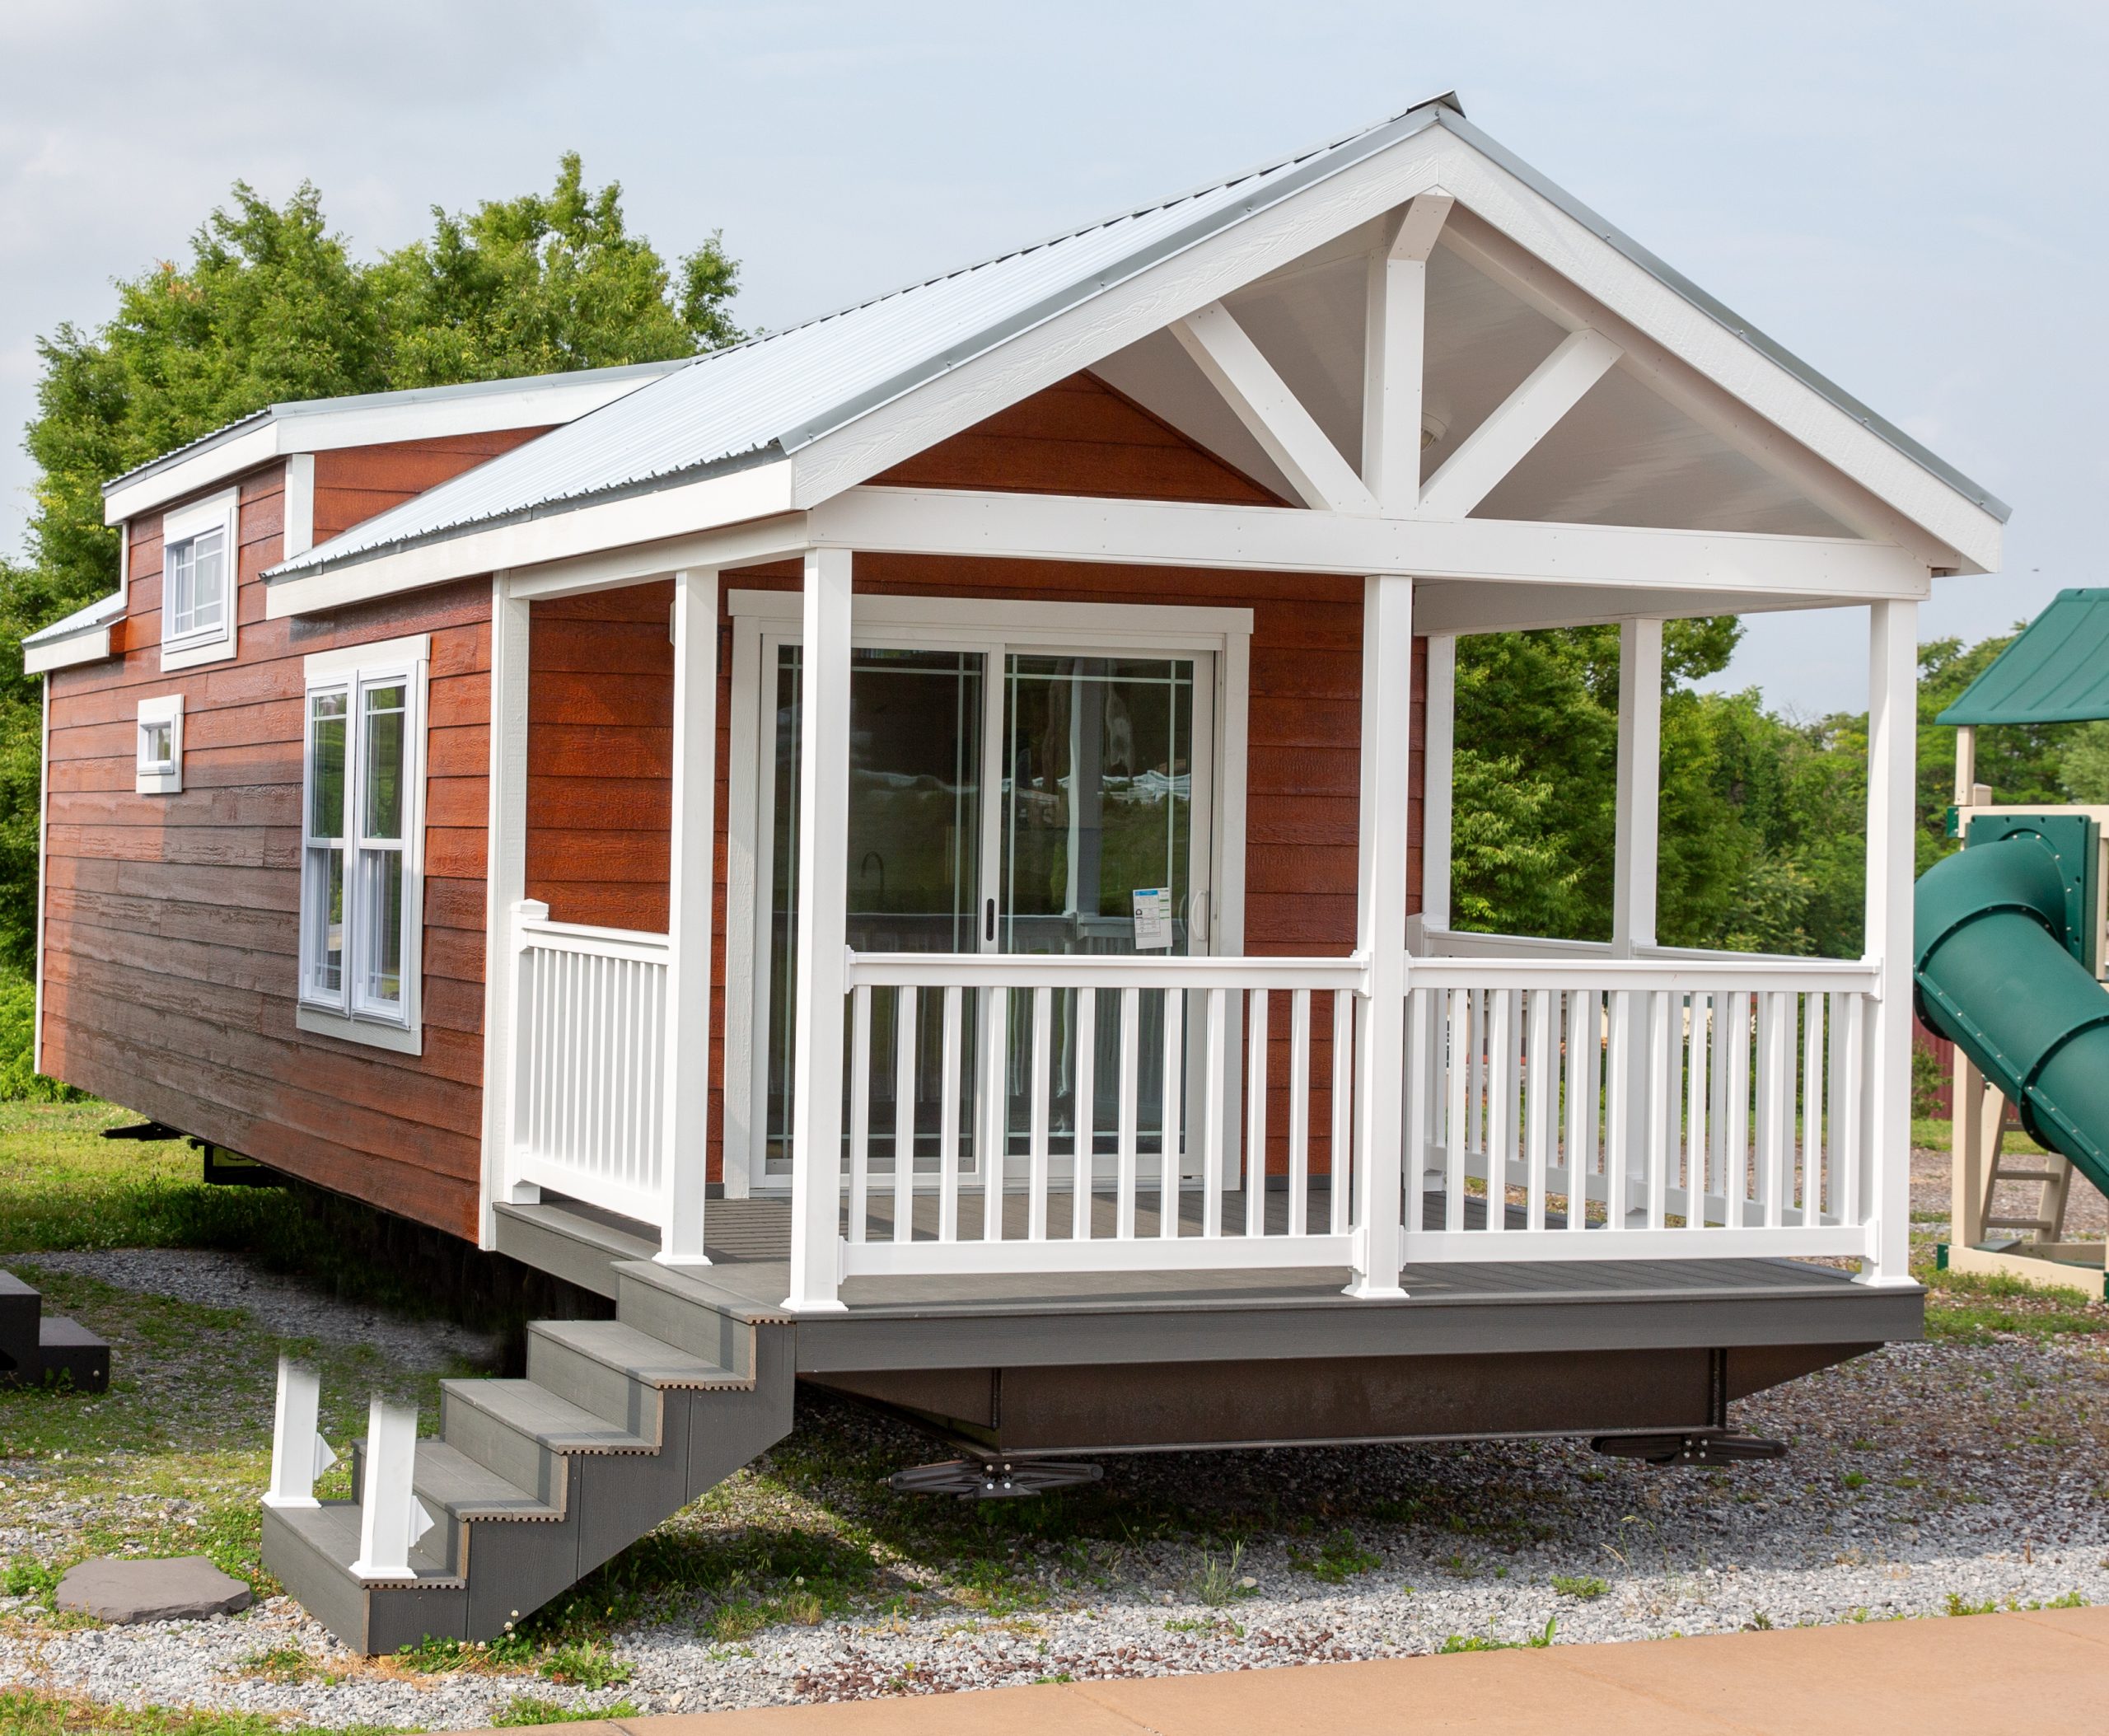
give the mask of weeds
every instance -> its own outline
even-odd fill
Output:
[[[1521,1640],[1505,1640],[1489,1636],[1450,1635],[1438,1649],[1442,1654],[1529,1649],[1545,1649],[1553,1645],[1556,1631],[1556,1618],[1549,1618],[1542,1630]]]
[[[638,1716],[639,1710],[634,1703],[625,1700],[601,1709],[573,1709],[546,1699],[522,1696],[513,1699],[492,1718],[492,1726],[500,1728],[544,1725],[561,1723],[610,1720]]]
[[[1243,1548],[1242,1541],[1234,1543],[1227,1561],[1220,1561],[1212,1553],[1204,1554],[1203,1570],[1195,1588],[1195,1593],[1202,1604],[1218,1608],[1258,1593],[1256,1579],[1240,1574]]]
[[[1602,1578],[1593,1575],[1553,1575],[1550,1582],[1554,1590],[1560,1594],[1585,1601],[1593,1600],[1606,1594],[1611,1588]]]
[[[1307,1555],[1293,1546],[1288,1552],[1288,1565],[1293,1571],[1303,1572],[1329,1584],[1343,1584],[1349,1577],[1368,1572],[1381,1565],[1382,1556],[1362,1546],[1352,1532],[1343,1528],[1330,1534],[1315,1555]]]

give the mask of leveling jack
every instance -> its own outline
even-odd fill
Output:
[[[1017,1459],[998,1457],[975,1457],[909,1467],[896,1473],[888,1480],[894,1492],[916,1495],[952,1495],[962,1500],[1013,1499],[1097,1481],[1103,1476],[1102,1467],[1093,1463],[1043,1459]]]
[[[1636,1458],[1657,1466],[1722,1463],[1733,1461],[1775,1460],[1785,1457],[1789,1446],[1783,1441],[1732,1433],[1662,1433],[1598,1437],[1592,1440],[1592,1451],[1609,1456]]]

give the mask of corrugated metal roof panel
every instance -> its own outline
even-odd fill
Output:
[[[1943,724],[1964,725],[2074,722],[2109,718],[2109,588],[2065,589],[1936,721]]]

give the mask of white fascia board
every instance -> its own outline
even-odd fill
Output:
[[[1228,227],[974,358],[796,451],[796,506],[814,506],[1037,391],[1201,309],[1435,186],[1454,141],[1433,124],[1257,214]]]
[[[1588,585],[1850,600],[1924,598],[1930,591],[1925,565],[1896,546],[1852,540],[1480,519],[1380,518],[1302,510],[866,486],[815,507],[807,522],[812,544],[868,551],[1357,575],[1400,573],[1423,578]]]
[[[105,659],[112,655],[110,625],[107,623],[82,628],[63,637],[35,644],[24,644],[23,665],[25,676],[35,676]]]
[[[1996,571],[2001,559],[2001,521],[1937,476],[1859,419],[1455,134],[1438,129],[1434,136],[1443,184],[1466,208],[1529,254],[1544,270],[1634,328],[1846,477],[1951,549],[1978,571]],[[1571,330],[1578,317],[1555,291],[1543,298],[1528,297]],[[1442,245],[1457,247],[1460,229],[1447,227]],[[1620,334],[1599,325],[1616,341]]]
[[[1415,631],[1433,635],[1469,636],[1481,634],[1597,625],[1635,617],[1685,618],[1723,614],[1742,615],[1863,606],[1867,599],[1694,589],[1617,588],[1590,585],[1550,585],[1461,582],[1424,583],[1415,589]]]
[[[267,579],[266,619],[277,619],[325,611],[468,578],[590,556],[635,544],[658,542],[784,514],[791,509],[791,464],[780,460],[685,484],[652,490],[426,543],[345,565]]]
[[[683,537],[629,545],[606,551],[506,570],[508,596],[530,601],[581,595],[668,577],[681,570],[733,569],[802,554],[810,544],[806,514],[795,512]]]
[[[370,402],[338,410],[299,411],[273,415],[261,424],[105,493],[105,523],[113,526],[286,455],[567,423],[648,384],[657,375],[612,381],[585,379],[535,388],[406,403]]]

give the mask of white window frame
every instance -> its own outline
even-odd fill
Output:
[[[179,794],[182,788],[183,727],[183,699],[180,693],[141,700],[137,715],[135,789],[138,794]],[[169,732],[169,751],[164,757],[150,756],[148,744],[150,730],[166,727]]]
[[[430,639],[428,634],[311,654],[304,662],[297,1029],[412,1055],[422,1054],[422,895]],[[335,690],[346,695],[343,969],[335,990],[319,990],[310,854],[319,844],[311,837],[314,697]],[[361,910],[359,866],[364,856],[390,849],[400,853],[403,875],[401,999],[397,1007],[364,1003],[359,995],[358,958],[368,919]],[[365,809],[362,694],[369,689],[400,683],[406,689],[400,840],[367,840],[358,828]]]
[[[853,598],[853,643],[900,643],[1114,657],[1205,653],[1213,662],[1213,802],[1205,837],[1194,842],[1208,851],[1211,910],[1197,950],[1233,957],[1244,952],[1246,751],[1252,609],[1241,606],[1067,602],[857,592]],[[724,1189],[730,1198],[781,1192],[784,1178],[767,1173],[755,1124],[755,1107],[766,1094],[766,1054],[756,1022],[768,963],[766,887],[760,869],[768,848],[762,821],[763,750],[775,740],[762,714],[774,704],[774,644],[797,638],[802,617],[799,591],[728,591],[733,636],[729,775],[725,1047],[722,1065]],[[1233,1076],[1225,1127],[1238,1128]],[[993,840],[996,807],[990,802],[983,820]]]
[[[165,672],[233,657],[236,653],[239,576],[238,489],[229,489],[207,499],[164,514],[162,523],[161,590],[161,668]],[[203,626],[176,630],[171,582],[178,550],[217,531],[222,537],[225,594],[218,621]]]

